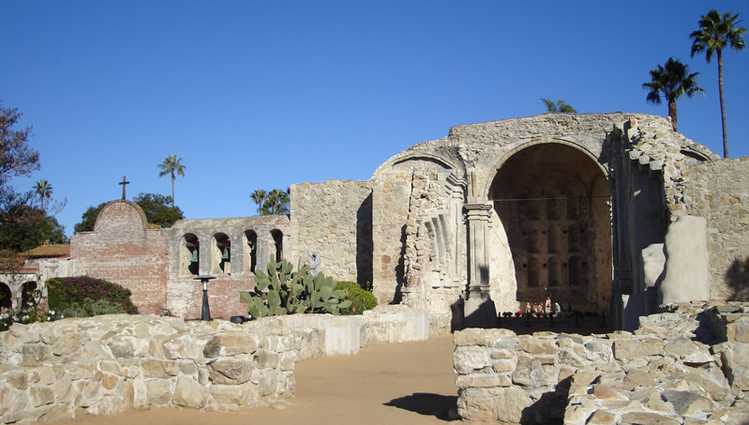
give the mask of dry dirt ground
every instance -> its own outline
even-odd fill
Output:
[[[181,409],[157,409],[130,412],[116,416],[103,417],[85,416],[67,423],[71,425],[210,425],[214,424],[229,425],[269,424],[276,425],[296,424],[313,425],[352,424],[371,425],[443,423],[447,421],[449,408],[455,406],[456,400],[455,376],[452,370],[452,336],[442,336],[423,342],[377,345],[366,347],[355,356],[339,356],[308,360],[297,364],[296,397],[283,407],[247,409],[238,412],[214,413]]]

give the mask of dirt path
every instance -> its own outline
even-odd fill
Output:
[[[305,361],[297,364],[297,394],[287,407],[280,409],[269,408],[247,409],[239,412],[221,413],[208,413],[191,410],[165,409],[154,409],[146,411],[135,411],[116,416],[104,417],[86,416],[68,424],[79,425],[200,425],[215,424],[228,425],[269,424],[278,425],[293,424],[316,425],[349,424],[433,424],[446,422],[448,408],[455,405],[456,394],[455,377],[452,371],[452,337],[446,336],[422,342],[368,346],[355,356],[338,356]]]

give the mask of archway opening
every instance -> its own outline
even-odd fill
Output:
[[[12,293],[9,287],[5,284],[0,282],[0,311],[6,309],[8,310],[12,309]]]
[[[37,283],[33,281],[29,281],[24,283],[21,288],[21,308],[25,310],[30,308],[34,305],[37,300],[35,296],[35,293],[37,289]]]
[[[231,273],[231,242],[228,236],[224,233],[216,233],[212,240],[212,262],[211,271],[215,274],[226,274]]]
[[[271,235],[273,239],[275,247],[275,261],[278,262],[282,261],[283,257],[283,234],[279,229],[275,229],[271,231]]]
[[[254,273],[256,268],[257,262],[257,233],[253,230],[248,230],[244,232],[245,240],[245,250],[246,254],[245,259],[245,263],[247,268],[250,272]]]
[[[609,186],[606,177],[597,163],[579,149],[558,143],[536,144],[519,151],[506,160],[498,171],[490,188],[489,195],[506,231],[514,263],[517,283],[517,299],[522,307],[543,303],[548,296],[564,310],[605,315],[608,309],[612,285],[612,264]]]
[[[181,274],[198,275],[199,273],[200,244],[197,236],[189,232],[188,234],[184,235],[180,249],[181,267]]]

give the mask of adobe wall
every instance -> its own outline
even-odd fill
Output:
[[[168,237],[159,229],[149,228],[143,211],[135,203],[115,201],[107,204],[99,214],[93,231],[78,233],[71,239],[71,257],[75,259],[77,274],[108,280],[120,284],[132,292],[132,300],[141,313],[158,314],[166,302],[166,296],[168,261]]]
[[[715,300],[749,300],[749,156],[743,158],[724,160],[690,166],[684,172],[687,182],[685,189],[689,214],[705,217],[707,221],[707,230],[710,272],[712,282],[711,289],[711,298]]]
[[[290,187],[291,209],[291,229],[294,241],[294,249],[291,258],[294,265],[308,262],[313,253],[317,254],[320,260],[320,271],[338,280],[353,281],[362,284],[372,284],[372,190],[369,182],[334,180],[322,183],[309,183],[295,184]]]

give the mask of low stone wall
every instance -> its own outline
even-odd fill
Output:
[[[530,335],[519,335],[504,329],[468,329],[455,334],[454,368],[457,374],[458,414],[465,419],[514,424],[744,424],[749,418],[749,306],[734,305],[708,309],[701,306],[683,306],[676,311],[641,317],[641,327],[634,333],[620,331],[604,335],[587,336],[541,332]]]
[[[25,420],[55,420],[75,417],[82,414],[106,415],[152,407],[181,407],[210,410],[231,410],[262,405],[293,397],[295,386],[295,361],[326,355],[354,354],[366,344],[428,339],[428,315],[402,306],[382,306],[361,316],[295,315],[265,318],[240,325],[218,320],[209,322],[191,321],[163,317],[134,315],[112,315],[28,325],[14,324],[9,331],[0,333],[0,425]]]

